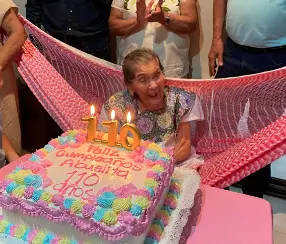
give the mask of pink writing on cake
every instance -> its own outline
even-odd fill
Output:
[[[64,180],[64,182],[57,184],[53,186],[53,189],[59,193],[63,194],[63,195],[67,194],[67,196],[72,197],[79,197],[83,199],[84,200],[88,200],[89,197],[95,194],[95,193],[92,188],[90,189],[89,187],[92,187],[99,183],[99,177],[96,173],[88,174],[87,172],[79,173],[76,169],[75,171],[67,173],[65,174],[70,175],[70,176]],[[83,188],[78,185],[82,184],[86,187]],[[77,180],[74,183],[73,180]]]

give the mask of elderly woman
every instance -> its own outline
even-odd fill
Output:
[[[165,77],[163,73],[163,68],[158,57],[153,51],[146,49],[138,49],[127,55],[123,63],[123,69],[124,79],[127,89],[112,96],[104,105],[101,112],[100,120],[100,125],[103,120],[110,120],[110,116],[111,110],[115,110],[117,118],[122,126],[125,122],[127,112],[130,111],[134,119],[133,123],[135,123],[142,134],[143,139],[165,144],[175,146],[175,151],[174,153],[176,161],[179,162],[186,160],[192,153],[191,146],[191,121],[199,120],[203,120],[203,115],[199,100],[194,93],[190,93],[178,88],[165,86]],[[105,130],[101,126],[99,130]]]
[[[118,47],[118,54],[117,63],[121,65],[127,54],[136,49],[141,48],[147,48],[151,49],[157,53],[164,67],[166,77],[186,77],[189,72],[189,51],[190,43],[189,34],[195,31],[197,23],[197,19],[196,0],[113,0],[109,23],[110,33],[115,36],[119,36]]]

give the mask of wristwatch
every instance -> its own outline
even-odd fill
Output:
[[[165,24],[169,24],[170,20],[171,20],[170,15],[171,14],[168,14],[165,20]]]

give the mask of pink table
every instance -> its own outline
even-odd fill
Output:
[[[181,243],[194,244],[273,244],[272,229],[272,213],[270,204],[264,200],[240,194],[207,186],[203,186],[201,190],[196,195],[196,203],[192,210],[191,218],[185,228]],[[22,161],[30,155],[27,155],[1,169],[0,172],[0,181],[9,173]]]

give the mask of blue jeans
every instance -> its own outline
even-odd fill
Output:
[[[215,78],[223,78],[234,77],[258,73],[271,70],[277,69],[286,66],[286,45],[285,47],[270,49],[264,49],[250,48],[238,45],[229,38],[228,39],[225,44],[224,57],[223,56],[224,65],[219,68]],[[271,177],[271,168],[269,164],[267,166],[241,180],[240,183],[242,185],[242,189],[243,193],[249,195],[258,197],[263,198],[263,195],[268,188]]]

